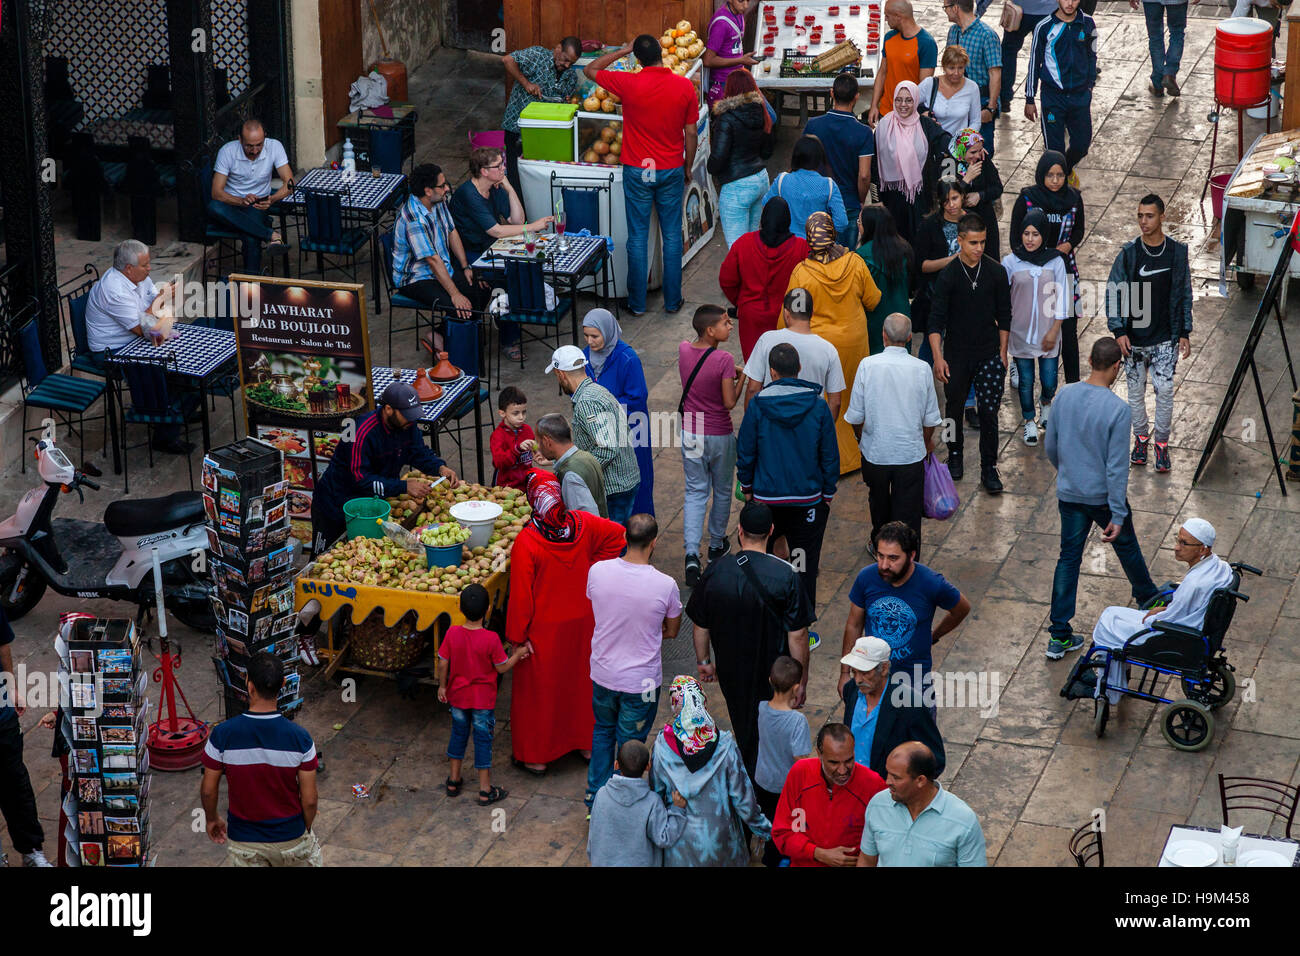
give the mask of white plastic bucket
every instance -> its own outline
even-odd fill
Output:
[[[495,522],[503,513],[503,507],[496,502],[476,500],[457,503],[450,508],[450,514],[461,526],[470,530],[471,534],[464,546],[469,548],[486,547],[492,534]]]

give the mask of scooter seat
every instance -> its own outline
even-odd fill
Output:
[[[118,536],[141,535],[165,531],[181,526],[203,521],[205,517],[202,499],[200,493],[184,491],[158,498],[118,500],[108,505],[104,513],[104,525],[111,534]]]

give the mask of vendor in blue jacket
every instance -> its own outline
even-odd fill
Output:
[[[342,506],[349,500],[361,497],[394,497],[404,493],[423,498],[431,489],[430,483],[421,479],[400,479],[402,467],[408,465],[426,474],[440,474],[454,487],[460,483],[456,473],[425,444],[415,424],[419,420],[420,402],[414,386],[395,380],[380,396],[380,407],[356,420],[352,441],[340,442],[328,467],[316,484],[311,510],[315,553],[320,554],[344,533],[346,524]]]
[[[768,548],[792,562],[812,607],[816,607],[816,582],[823,538],[839,475],[839,456],[834,421],[819,385],[799,378],[800,362],[797,350],[786,342],[773,347],[769,355],[770,381],[749,404],[739,432],[737,455],[737,477],[746,499],[763,502],[773,510],[774,528]]]

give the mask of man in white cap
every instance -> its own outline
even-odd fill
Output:
[[[892,649],[889,643],[878,637],[868,635],[857,639],[851,652],[841,658],[841,664],[848,667],[852,678],[843,688],[844,722],[853,732],[855,743],[855,759],[884,778],[886,760],[895,747],[910,740],[924,743],[934,754],[940,773],[945,765],[943,742],[930,708],[926,706],[922,693],[908,679],[895,679],[893,689],[888,687]]]
[[[554,374],[563,392],[571,397],[574,407],[571,429],[574,444],[593,455],[601,465],[609,519],[625,524],[631,515],[640,482],[640,475],[628,423],[626,410],[609,391],[587,376],[585,354],[575,346],[565,345],[555,350],[545,373]]]
[[[1176,559],[1188,565],[1189,569],[1168,605],[1146,611],[1125,607],[1111,606],[1103,611],[1093,632],[1093,647],[1113,649],[1121,648],[1136,634],[1146,630],[1158,621],[1199,629],[1203,624],[1210,599],[1214,591],[1231,585],[1233,573],[1228,563],[1212,552],[1216,534],[1212,524],[1200,518],[1192,518],[1183,523],[1177,534],[1174,554]],[[1125,680],[1123,670],[1117,662],[1111,662],[1107,680],[1113,686],[1123,686]],[[1111,704],[1117,705],[1122,694],[1113,689],[1107,693]],[[1144,643],[1150,634],[1134,641],[1134,646]],[[1080,675],[1087,682],[1088,676]]]

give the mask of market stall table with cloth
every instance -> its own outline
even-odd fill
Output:
[[[1224,867],[1222,852],[1222,839],[1220,831],[1216,828],[1179,825],[1172,825],[1161,855],[1158,867],[1201,866]],[[1284,866],[1294,868],[1300,867],[1300,843],[1295,840],[1243,833],[1239,841],[1235,866]],[[1182,859],[1187,862],[1174,862],[1172,858]]]
[[[400,173],[383,173],[377,176],[369,172],[357,172],[321,167],[308,171],[296,180],[294,191],[276,203],[273,210],[280,220],[281,235],[286,235],[285,224],[288,214],[304,205],[305,200],[300,187],[344,192],[343,216],[363,222],[370,233],[372,282],[376,298],[375,314],[382,312],[380,265],[382,259],[378,246],[378,228],[384,218],[404,196],[406,176]]]
[[[482,403],[478,401],[479,377],[463,375],[452,382],[433,382],[442,388],[442,395],[435,401],[422,403],[419,424],[428,428],[433,439],[434,449],[438,453],[437,435],[439,427],[453,409],[469,396],[473,402],[475,423],[477,472],[479,483],[485,483],[484,462],[482,452]],[[372,385],[377,406],[382,394],[395,377],[409,384],[414,384],[418,370],[376,367],[371,370]]]
[[[237,351],[235,333],[229,330],[189,324],[175,326],[173,337],[155,346],[147,336],[139,338],[114,353],[114,357],[121,362],[136,360],[147,363],[167,362],[171,374],[195,380],[200,402],[203,448],[205,452],[212,447],[208,403],[208,391],[212,380],[220,376],[225,368],[234,362]],[[115,472],[119,470],[115,448]]]

